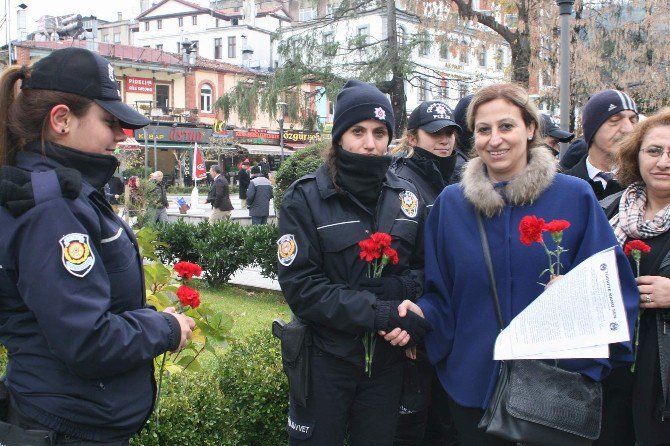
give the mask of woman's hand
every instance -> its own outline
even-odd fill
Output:
[[[183,350],[188,342],[192,336],[192,332],[195,327],[195,323],[194,319],[181,313],[177,313],[174,307],[166,307],[163,311],[170,314],[176,318],[180,326],[180,341],[179,345],[175,351],[176,352]]]
[[[391,332],[379,331],[379,335],[384,336],[384,339],[395,346],[405,346],[411,340],[410,336],[406,331],[399,328],[394,328]],[[398,307],[398,313],[400,317],[406,317],[407,311],[411,311],[425,319],[425,317],[420,307],[410,300],[404,300]]]
[[[662,276],[642,276],[635,279],[638,285],[638,289],[640,293],[640,308],[646,309],[665,308],[670,308],[670,279]]]

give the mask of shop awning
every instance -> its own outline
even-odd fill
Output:
[[[128,137],[126,140],[117,144],[117,148],[124,150],[128,150],[139,149],[143,147],[136,139],[132,137]]]
[[[247,150],[248,153],[254,155],[281,155],[281,147],[274,145],[269,145],[241,144],[237,144],[238,147]],[[294,153],[295,152],[287,147],[284,147],[284,155],[286,156]]]

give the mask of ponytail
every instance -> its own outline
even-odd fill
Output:
[[[418,128],[410,130],[406,129],[402,137],[399,141],[397,145],[392,149],[391,154],[396,155],[402,156],[406,158],[411,158],[414,153],[414,147],[409,141],[409,135],[413,135],[418,140]]]
[[[16,83],[19,79],[23,80],[28,76],[30,69],[25,66],[20,66],[16,65],[6,68],[0,77],[0,166],[9,165],[14,165],[16,141],[9,129],[10,109],[16,98],[18,91]]]

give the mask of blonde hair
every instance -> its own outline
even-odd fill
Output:
[[[644,182],[640,173],[639,158],[639,152],[641,148],[642,141],[648,132],[657,127],[666,126],[670,126],[670,107],[665,107],[653,115],[648,117],[634,126],[633,130],[624,137],[619,143],[619,150],[617,151],[615,163],[617,167],[616,179],[624,188],[636,182]]]
[[[406,129],[398,143],[391,151],[391,155],[396,155],[403,156],[409,158],[413,156],[414,152],[414,147],[409,141],[409,136],[412,135],[416,139],[418,139],[418,128],[413,129]]]

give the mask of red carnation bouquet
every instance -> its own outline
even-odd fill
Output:
[[[174,271],[182,282],[176,293],[180,303],[179,313],[184,312],[189,307],[195,309],[200,305],[199,293],[194,289],[184,284],[184,282],[187,282],[193,279],[193,277],[198,277],[202,274],[202,270],[200,266],[194,263],[184,261],[180,261],[174,265]]]
[[[524,244],[528,246],[535,242],[541,245],[544,249],[548,257],[549,263],[549,267],[541,272],[540,276],[549,271],[550,279],[560,274],[560,269],[562,265],[560,261],[561,254],[568,251],[561,245],[563,235],[563,231],[570,227],[570,223],[566,220],[553,220],[547,223],[544,219],[533,216],[524,216],[519,223],[520,241]],[[550,250],[545,242],[543,237],[544,233],[549,233],[555,246],[555,250]]]
[[[361,250],[360,254],[360,258],[368,263],[368,278],[381,278],[384,267],[390,263],[394,265],[399,262],[398,254],[396,250],[391,247],[392,238],[389,234],[381,232],[375,232],[367,239],[362,240],[358,243]],[[372,363],[376,341],[376,333],[372,332],[366,332],[363,337],[363,342],[365,353],[365,372],[370,378]]]
[[[632,240],[624,245],[624,252],[626,256],[631,256],[636,264],[636,277],[640,277],[640,266],[641,258],[643,253],[648,253],[651,251],[651,247],[641,240]],[[631,367],[631,372],[635,372],[635,366],[639,342],[639,330],[641,314],[645,310],[641,308],[638,313],[634,339],[634,361]]]

